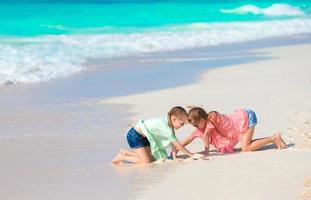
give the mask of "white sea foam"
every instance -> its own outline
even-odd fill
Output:
[[[143,32],[126,34],[103,34],[81,35],[43,36],[28,38],[0,38],[0,83],[23,83],[40,82],[67,76],[85,69],[83,62],[89,58],[104,58],[150,52],[173,50],[197,47],[216,45],[220,44],[247,41],[271,37],[305,33],[311,33],[311,19],[305,18],[306,19],[275,20],[256,22],[197,23],[175,26],[171,26],[149,29]]]
[[[302,16],[306,14],[300,9],[301,8],[290,6],[292,5],[284,4],[274,4],[266,8],[262,8],[252,5],[246,5],[233,9],[222,9],[221,11],[222,13],[235,14],[243,15],[244,14],[264,15],[269,16]]]

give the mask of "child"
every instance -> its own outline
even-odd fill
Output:
[[[179,106],[170,109],[167,117],[158,118],[150,119],[145,121],[141,120],[133,127],[128,131],[127,136],[127,140],[130,147],[133,151],[124,150],[120,150],[119,154],[112,160],[112,164],[120,164],[124,161],[131,162],[137,164],[142,164],[149,163],[156,160],[164,159],[168,157],[166,150],[166,147],[170,146],[173,148],[181,151],[190,157],[194,159],[202,158],[204,156],[200,154],[194,154],[190,152],[179,143],[175,135],[174,129],[178,129],[188,122],[188,115],[185,109]],[[174,155],[172,159],[176,159],[176,155]]]
[[[205,147],[204,153],[208,154],[210,145],[214,146],[219,152],[224,153],[228,153],[233,152],[236,144],[241,140],[241,149],[243,152],[250,151],[254,151],[259,149],[265,145],[270,143],[275,144],[278,149],[288,148],[287,146],[281,137],[280,133],[276,132],[273,136],[252,140],[255,128],[257,121],[256,115],[254,111],[246,109],[237,109],[234,113],[227,115],[219,113],[215,111],[210,112],[206,114],[205,110],[199,107],[192,107],[188,113],[189,117],[189,121],[193,126],[197,128],[191,135],[180,143],[185,146],[190,143],[193,139],[198,137],[202,139]]]

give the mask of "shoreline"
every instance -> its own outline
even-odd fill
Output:
[[[122,59],[116,69],[108,69],[94,68],[84,74],[36,85],[6,88],[0,91],[1,96],[0,103],[3,107],[0,112],[3,134],[16,134],[16,138],[1,138],[1,163],[6,163],[0,172],[6,179],[1,180],[8,187],[0,189],[1,195],[7,199],[53,199],[53,193],[59,193],[59,199],[93,199],[112,198],[116,195],[123,197],[147,198],[151,191],[145,184],[161,189],[163,181],[177,181],[170,176],[176,176],[175,169],[183,171],[184,167],[191,165],[196,166],[196,163],[152,165],[148,167],[126,166],[122,168],[112,168],[108,163],[119,148],[128,147],[123,137],[131,121],[135,123],[138,117],[146,118],[165,115],[168,109],[177,104],[214,105],[206,109],[214,109],[224,112],[230,112],[236,105],[254,108],[260,117],[258,126],[259,134],[254,136],[264,136],[275,128],[283,128],[286,134],[292,132],[308,131],[310,126],[300,119],[310,119],[303,115],[311,105],[307,91],[310,85],[308,68],[303,68],[301,72],[297,73],[289,67],[282,73],[278,72],[284,61],[284,54],[296,67],[300,62],[304,66],[311,62],[306,54],[310,49],[310,37],[306,38],[308,45],[293,45],[270,48],[253,48],[243,50],[244,63],[239,60],[225,60],[242,52],[232,53],[236,50],[234,45],[224,49],[220,47],[177,52],[167,52],[160,55],[151,55],[139,59],[152,60],[151,64],[140,65],[133,69],[128,67],[133,63]],[[261,79],[261,83],[255,76],[254,87],[234,93],[229,88],[243,88],[249,84],[248,80],[253,77],[252,68]],[[309,142],[305,146],[303,135],[292,134],[290,140],[300,144],[309,153]],[[154,58],[175,59],[186,55],[192,61],[178,60],[174,63],[154,60]],[[192,130],[189,125],[178,133],[178,137],[182,138]],[[245,96],[245,92],[258,92],[259,98]],[[114,75],[119,72],[123,73],[116,79],[103,80],[103,78]],[[200,142],[196,141],[191,147],[195,151],[200,150]],[[272,87],[280,87],[275,91],[261,86],[273,83]],[[287,94],[288,89],[301,100],[296,103],[295,98]],[[289,76],[294,77],[294,85],[288,86]],[[149,102],[155,99],[156,103],[151,110]],[[121,87],[119,80],[125,80],[126,87]],[[193,94],[198,90],[204,99]],[[299,169],[295,166],[290,166],[294,173]],[[278,79],[275,84],[272,75],[277,75]],[[212,62],[206,57],[215,58],[217,62]],[[283,102],[280,98],[284,96],[289,99]],[[28,163],[27,170],[23,167],[22,163]],[[216,64],[223,67],[210,68]],[[285,85],[281,85],[283,76],[285,80]],[[167,83],[175,78],[177,82]],[[120,92],[124,95],[115,98]],[[120,185],[124,186],[123,190],[119,190]],[[276,69],[270,62],[275,62]],[[224,57],[217,60],[220,54]],[[104,84],[112,80],[110,85]],[[273,122],[272,117],[279,120]],[[130,70],[132,76],[127,76]],[[106,71],[108,75],[101,76]],[[153,77],[159,75],[159,80]],[[274,112],[270,114],[271,106]],[[17,174],[22,174],[20,180]],[[270,53],[276,51],[281,54]],[[190,188],[191,195],[194,188]],[[139,76],[133,76],[139,72]],[[226,79],[220,79],[224,75]],[[186,170],[186,174],[192,173]]]
[[[291,46],[293,45],[311,43],[311,33],[308,34],[301,34],[279,37],[274,37],[244,42],[239,42],[216,45],[217,46],[198,47],[167,51],[138,54],[113,58],[97,59],[89,59],[83,64],[87,66],[87,69],[72,75],[44,82],[12,85],[8,85],[0,87],[0,95],[7,96],[11,99],[15,97],[14,92],[21,92],[24,96],[29,93],[39,98],[53,98],[61,96],[60,101],[72,101],[76,98],[83,99],[90,99],[107,98],[117,96],[121,96],[161,89],[175,87],[195,82],[198,74],[207,69],[222,67],[227,66],[229,67],[236,64],[256,62],[261,60],[272,59],[264,53],[249,53],[259,48],[265,48],[283,46]],[[159,71],[163,70],[168,64],[172,65],[170,74],[177,78],[179,68],[182,68],[183,72],[191,76],[189,80],[179,80],[168,84],[168,77],[159,77],[158,82],[166,82],[159,85],[155,80],[150,84],[142,88],[138,81],[124,80],[119,79],[124,78],[128,75],[130,79],[140,79],[146,83],[146,76],[142,75],[143,73],[150,74],[160,74]],[[112,84],[118,89],[112,90],[105,87],[101,89],[93,87],[99,84]],[[191,73],[185,64],[194,66]],[[130,85],[132,87],[125,87],[120,84]],[[79,86],[79,91],[76,90]]]

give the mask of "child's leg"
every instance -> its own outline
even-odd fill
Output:
[[[278,149],[286,148],[287,146],[282,139],[279,133],[274,134],[274,135],[269,137],[252,140],[255,128],[255,126],[251,127],[250,127],[242,137],[241,146],[242,151],[254,151],[259,149],[265,145],[272,143],[276,145]]]
[[[126,161],[134,163],[140,163],[140,158],[136,156],[129,156],[124,154],[120,152],[119,152],[116,157],[112,160],[112,164],[120,164],[124,162],[122,161]]]
[[[130,157],[138,157],[136,158],[140,159],[139,155],[137,153],[124,149],[120,149],[120,150],[116,157],[112,160],[112,164],[119,164],[124,160],[126,160],[132,162],[134,161],[134,163],[138,162],[137,159],[133,158]]]
[[[138,164],[145,164],[153,162],[154,160],[153,156],[151,155],[151,151],[150,146],[145,146],[145,147],[134,149],[133,148],[133,152],[137,154],[138,155],[140,159],[140,163]]]
[[[135,150],[135,149],[131,151],[129,150],[124,149],[120,149],[120,153],[124,154],[122,155],[137,157],[141,158],[141,156],[143,160],[146,160],[145,155],[141,155],[138,151],[141,151],[139,150]],[[154,159],[151,155],[151,153],[148,153],[147,158],[148,156],[147,160],[151,160],[151,163]],[[150,147],[144,147],[147,148],[147,151],[151,150],[150,149]]]
[[[136,152],[125,149],[120,149],[120,153],[124,154],[122,155],[134,156],[139,157],[139,156]]]
[[[119,164],[124,161],[131,162],[137,164],[144,164],[149,163],[153,161],[153,157],[151,155],[150,147],[140,147],[142,148],[133,149],[133,152],[129,151],[124,152],[120,152],[112,161],[112,164]]]

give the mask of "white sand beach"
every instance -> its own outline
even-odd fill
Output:
[[[310,44],[257,49],[251,52],[263,54],[270,58],[264,60],[222,68],[207,70],[198,77],[196,83],[183,86],[104,100],[100,103],[129,104],[135,106],[130,110],[136,114],[130,119],[133,124],[140,118],[146,118],[165,115],[170,107],[177,105],[197,105],[202,106],[207,110],[216,110],[223,113],[230,113],[236,108],[250,108],[256,111],[258,119],[258,124],[255,131],[254,138],[269,136],[279,130],[289,145],[287,150],[276,150],[270,147],[256,152],[246,153],[237,153],[229,155],[221,155],[215,154],[210,156],[211,160],[203,161],[194,161],[177,164],[175,169],[171,171],[157,181],[145,186],[141,182],[133,192],[136,199],[237,199],[241,200],[256,199],[311,199],[311,72]],[[180,140],[192,131],[192,127],[187,126],[177,132]],[[203,147],[200,141],[196,141],[188,147],[194,151],[200,151]],[[181,77],[187,80],[187,73]]]
[[[121,60],[122,64],[130,61],[130,65],[115,66],[109,70],[98,68],[67,78],[40,84],[8,86],[0,90],[0,123],[1,127],[0,144],[0,200],[40,200],[45,199],[56,200],[115,199],[157,199],[161,198],[200,199],[212,198],[217,199],[263,199],[310,199],[311,171],[311,62],[310,54],[311,46],[295,43],[266,48],[260,48],[255,44],[268,45],[271,41],[262,41],[211,48],[194,49],[178,52],[166,52]],[[172,106],[179,105],[202,105],[207,110],[216,110],[223,113],[230,113],[236,108],[250,108],[256,111],[258,117],[255,138],[270,135],[279,130],[290,145],[288,150],[276,150],[270,145],[265,150],[249,153],[237,153],[225,155],[212,154],[209,160],[202,161],[168,162],[146,166],[136,166],[129,164],[119,167],[111,167],[110,161],[119,148],[128,148],[124,136],[129,126],[139,119],[165,115]],[[177,131],[177,137],[182,139],[194,129],[188,125]],[[202,151],[203,145],[197,140],[188,147],[193,151]],[[255,47],[238,51],[234,49],[251,45]],[[155,83],[158,80],[165,82],[171,79],[173,83]]]
[[[195,200],[271,200],[311,200],[311,0],[274,1],[180,0],[0,0],[0,200],[149,200],[158,199]],[[268,145],[255,152],[241,153],[239,142],[233,154],[219,154],[213,148],[204,160],[194,160],[180,154],[182,161],[178,162],[168,159],[146,165],[136,165],[127,162],[122,165],[112,165],[111,161],[124,149],[128,149],[127,136],[130,127],[142,119],[165,117],[173,106],[201,106],[206,110],[229,114],[239,108],[255,110],[258,120],[253,139],[271,136],[277,132],[281,133],[290,148],[279,150],[273,145]],[[194,128],[187,124],[175,132],[180,141],[193,132]],[[196,138],[187,148],[193,152],[201,152],[204,148],[203,142]],[[278,138],[275,134],[275,143],[279,146]]]

